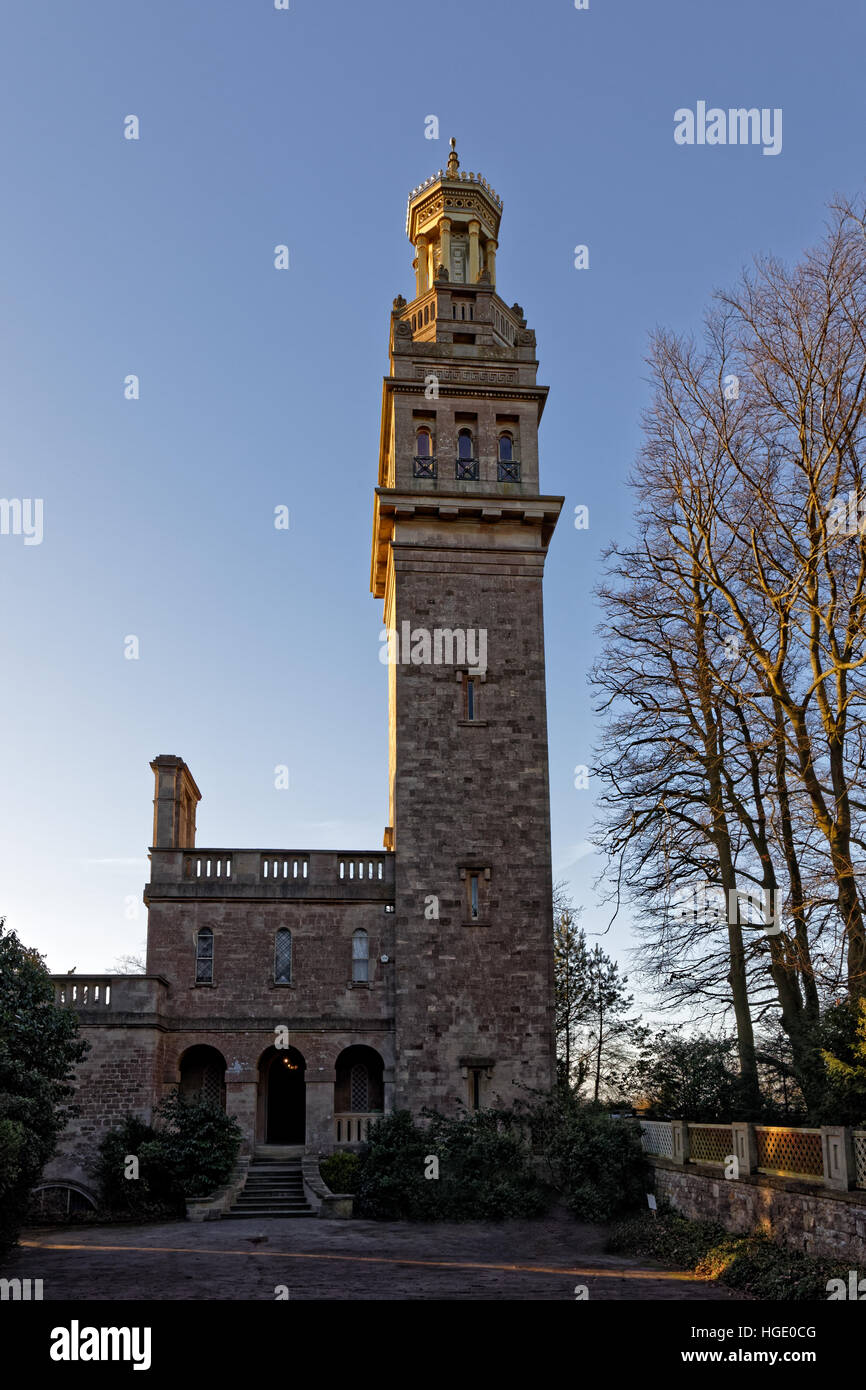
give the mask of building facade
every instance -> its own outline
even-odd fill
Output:
[[[415,250],[415,296],[394,299],[373,514],[371,593],[383,603],[382,654],[388,669],[390,804],[383,849],[360,852],[203,848],[196,846],[197,785],[181,757],[156,757],[145,976],[55,977],[58,999],[77,1010],[92,1051],[79,1068],[75,1117],[45,1178],[87,1184],[88,1161],[103,1133],[130,1110],[146,1118],[172,1087],[214,1100],[239,1119],[247,1151],[287,1144],[318,1152],[362,1141],[371,1118],[395,1108],[444,1110],[510,1104],[525,1087],[547,1088],[554,1075],[552,909],[542,579],[546,551],[564,499],[540,491],[537,440],[547,389],[537,384],[536,340],[518,304],[507,305],[496,289],[496,262],[502,203],[485,178],[462,170],[453,143],[446,168],[412,191],[406,229]]]

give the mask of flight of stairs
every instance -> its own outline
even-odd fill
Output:
[[[224,1213],[224,1219],[310,1217],[316,1214],[307,1202],[303,1185],[300,1150],[294,1149],[269,1147],[257,1149],[249,1167],[245,1186],[229,1211]]]

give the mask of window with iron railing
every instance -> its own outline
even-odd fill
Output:
[[[498,457],[498,481],[507,481],[520,482],[520,463],[514,456],[514,445],[512,435],[504,432],[499,438]]]
[[[433,453],[431,433],[426,429],[417,431],[416,438],[416,450],[413,461],[413,477],[420,478],[433,478],[437,477],[436,459]]]
[[[469,430],[461,430],[458,436],[458,450],[455,473],[456,479],[477,480],[479,476],[479,461],[474,455],[474,447],[472,435]]]

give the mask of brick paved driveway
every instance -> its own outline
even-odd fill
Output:
[[[291,1299],[365,1300],[574,1300],[576,1285],[586,1284],[590,1300],[735,1300],[735,1293],[648,1262],[605,1253],[605,1229],[556,1219],[494,1223],[416,1225],[362,1221],[268,1220],[30,1229],[21,1234],[22,1245],[5,1260],[4,1277],[42,1278],[44,1299],[274,1300],[276,1285],[286,1285]]]

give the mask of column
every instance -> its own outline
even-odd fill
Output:
[[[856,1170],[852,1129],[840,1126],[821,1126],[821,1133],[824,1175],[824,1186],[832,1190],[847,1191],[854,1185]]]
[[[757,1146],[754,1125],[748,1122],[733,1122],[731,1127],[734,1152],[737,1159],[740,1173],[752,1174],[757,1170]]]
[[[440,226],[440,241],[441,263],[446,269],[450,279],[451,273],[451,220],[448,218],[442,218]]]
[[[469,250],[468,283],[472,284],[476,283],[480,272],[479,240],[480,228],[480,223],[473,219],[468,223],[469,237]]]
[[[428,287],[427,275],[428,271],[428,236],[421,234],[418,238],[416,245],[417,260],[416,265],[416,297],[425,292]]]
[[[495,258],[498,244],[495,239],[491,238],[486,241],[485,249],[487,268],[490,275],[491,284],[495,285],[496,279],[496,273]]]

